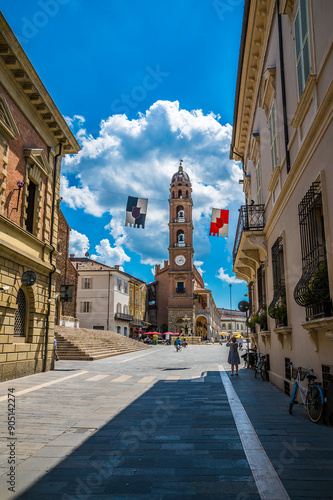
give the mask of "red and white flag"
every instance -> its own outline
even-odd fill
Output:
[[[210,230],[209,235],[218,236],[224,236],[228,237],[229,215],[229,210],[225,210],[213,208],[212,211]]]

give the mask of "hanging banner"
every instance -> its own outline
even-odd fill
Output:
[[[229,210],[226,210],[213,208],[212,211],[210,230],[209,235],[218,236],[224,236],[228,237],[229,215]]]
[[[128,196],[126,211],[126,217],[125,226],[137,227],[138,228],[140,227],[145,228],[145,223],[146,215],[147,211],[148,199],[134,197]]]

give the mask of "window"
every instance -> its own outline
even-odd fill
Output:
[[[135,302],[137,306],[139,303],[139,295],[137,290],[136,292],[136,297]]]
[[[121,291],[121,282],[122,284],[121,279],[118,278],[117,281],[117,287],[118,291]]]
[[[258,160],[256,167],[256,171],[257,189],[257,202],[258,204],[262,204],[261,184],[261,179],[260,164]]]
[[[322,203],[321,183],[318,181],[313,183],[311,187],[304,197],[299,205],[299,215],[300,233],[302,257],[302,275],[294,290],[294,298],[297,304],[306,308],[306,318],[308,319],[317,317],[330,316],[332,310],[330,297],[326,250],[323,210]]]
[[[121,334],[121,326],[117,326],[117,333],[120,334]]]
[[[128,314],[128,307],[129,306],[125,305],[124,304],[123,309],[124,314]]]
[[[231,330],[231,323],[228,323],[228,330]]]
[[[15,312],[14,333],[15,338],[16,337],[25,337],[26,314],[26,298],[24,293],[22,289],[20,288],[18,292],[16,303],[17,304],[17,308]]]
[[[84,301],[82,304],[82,312],[85,313],[90,313],[92,309],[91,306],[91,302],[87,301]]]
[[[182,198],[182,192],[180,189],[178,192],[178,198]]]
[[[130,303],[134,302],[133,301],[133,291],[131,288],[130,293]]]
[[[128,294],[126,293],[128,293],[128,283],[126,282],[124,282],[124,293]]]
[[[104,330],[104,326],[93,326],[93,330]]]
[[[177,282],[176,294],[177,293],[185,293],[185,286],[184,282]]]
[[[181,230],[177,232],[177,242],[179,247],[185,246],[185,239],[184,232]]]
[[[298,97],[300,99],[310,74],[311,66],[310,46],[309,29],[308,2],[307,0],[300,0],[298,10],[295,18],[294,25],[295,48],[296,58],[297,79],[298,89]]]
[[[274,170],[278,163],[277,143],[276,122],[275,100],[274,100],[270,111],[269,118],[270,140],[271,157],[272,163],[272,169]]]
[[[116,310],[117,313],[121,313],[121,309],[122,309],[121,303],[117,303]]]
[[[91,280],[92,282],[91,278],[84,278],[83,281],[83,288],[86,289],[91,289]]]
[[[257,281],[258,303],[258,308],[257,315],[260,319],[259,323],[261,331],[267,331],[268,327],[267,322],[266,296],[266,287],[265,272],[265,268],[264,264],[261,264],[257,271]]]
[[[273,278],[274,296],[272,301],[268,308],[269,316],[275,319],[276,326],[287,326],[287,312],[286,295],[285,280],[284,265],[283,242],[282,237],[278,237],[272,248],[272,260]]]
[[[128,328],[126,327],[124,327],[124,336],[127,336],[128,334]]]
[[[26,226],[26,230],[31,233],[33,233],[34,226],[36,197],[36,184],[30,180],[30,182],[28,188],[27,202],[26,213],[26,220],[25,222]]]
[[[224,322],[222,325],[222,329],[225,330],[226,329],[226,325]]]

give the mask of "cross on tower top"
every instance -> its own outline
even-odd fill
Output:
[[[179,171],[182,172],[183,171],[183,167],[182,164],[183,160],[182,159],[180,160]]]

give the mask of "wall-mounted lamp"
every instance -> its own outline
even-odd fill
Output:
[[[0,291],[8,291],[10,287],[8,286],[2,286],[1,288],[0,286]]]
[[[16,190],[20,191],[18,193],[17,205],[15,209],[14,207],[14,210],[18,210],[19,201],[20,197],[20,193],[22,188],[24,185],[24,181],[17,181],[17,183],[18,189],[15,189],[16,192]]]
[[[239,184],[243,184],[244,182],[244,180],[243,179],[239,179]]]
[[[253,132],[252,135],[252,137],[260,137],[260,133],[258,132]]]

